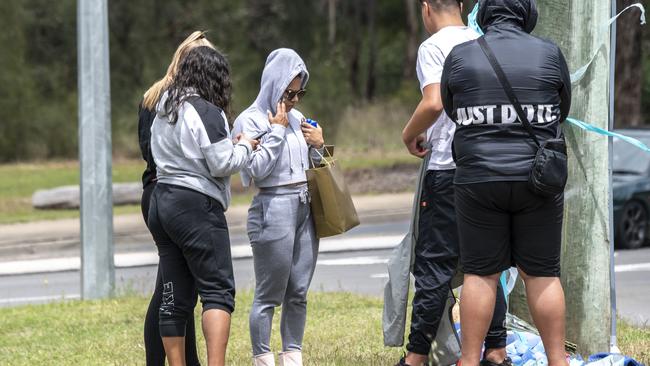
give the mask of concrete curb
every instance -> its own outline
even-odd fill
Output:
[[[79,219],[65,219],[61,220],[0,225],[0,268],[4,267],[6,263],[14,263],[49,259],[53,257],[77,257],[80,250],[79,227]],[[411,213],[411,208],[413,197],[413,193],[400,193],[353,197],[363,226],[367,223],[392,221],[408,217]],[[113,220],[114,232],[115,253],[134,252],[144,252],[155,251],[148,231],[140,214],[116,215]],[[232,206],[226,214],[230,229],[231,235],[245,235],[245,227],[248,205]]]
[[[80,269],[80,257],[71,257],[13,261],[0,263],[0,276],[5,276],[62,272],[67,271],[76,271]],[[391,236],[367,236],[338,239],[334,237],[321,240],[319,253],[330,253],[373,250],[394,248],[402,239],[403,235],[393,235]],[[114,255],[115,268],[126,268],[143,266],[158,265],[158,254],[154,251],[144,251],[142,252],[122,253]],[[232,260],[252,258],[252,251],[250,245],[235,245],[231,249]]]

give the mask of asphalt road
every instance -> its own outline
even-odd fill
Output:
[[[366,251],[335,253],[324,253],[320,255],[318,265],[312,285],[312,290],[321,291],[348,291],[372,296],[381,297],[386,279],[386,264],[391,250],[372,250]],[[650,255],[650,248],[631,251],[620,251],[616,253],[617,305],[621,316],[639,325],[650,325]],[[78,270],[58,273],[0,276],[0,306],[11,306],[30,303],[31,304],[79,298],[80,279]],[[117,292],[151,293],[156,273],[156,267],[152,266],[116,269]],[[408,224],[405,220],[367,224],[351,233],[354,237],[370,240],[387,236],[403,234]],[[235,276],[238,289],[252,289],[254,285],[252,266],[252,259],[234,260]],[[233,244],[241,243],[247,239],[240,235],[233,235]]]

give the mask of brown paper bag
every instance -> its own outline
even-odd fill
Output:
[[[359,219],[350,194],[337,160],[331,157],[330,149],[326,149],[326,153],[327,157],[323,157],[319,166],[310,169],[306,171],[308,183],[308,187],[311,198],[311,210],[315,224],[316,234],[318,238],[322,238],[341,234],[348,231],[359,224]]]

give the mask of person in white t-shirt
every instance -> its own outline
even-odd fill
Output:
[[[403,142],[412,155],[423,158],[430,153],[430,157],[420,199],[420,212],[413,272],[415,279],[415,292],[407,354],[395,366],[415,366],[428,365],[428,356],[442,318],[453,277],[458,265],[459,249],[454,200],[454,183],[455,166],[452,154],[452,144],[456,125],[444,112],[441,98],[440,83],[446,57],[456,45],[476,39],[480,35],[464,25],[461,17],[462,0],[413,0],[421,3],[422,19],[426,30],[431,36],[420,45],[417,61],[417,73],[423,97],[402,133]],[[505,352],[506,340],[505,315],[506,307],[503,292],[499,289],[493,320],[486,338],[486,350],[482,364],[491,366],[510,364]]]

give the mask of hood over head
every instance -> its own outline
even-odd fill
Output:
[[[256,99],[255,103],[262,113],[268,110],[275,114],[277,105],[288,86],[297,75],[302,77],[301,89],[305,87],[310,77],[304,62],[301,58],[293,49],[281,48],[271,52],[268,57],[262,74],[260,91]]]
[[[535,0],[479,0],[479,9],[477,18],[478,24],[483,31],[487,31],[489,27],[514,26],[528,33],[532,32],[536,25],[538,16],[537,6]]]

